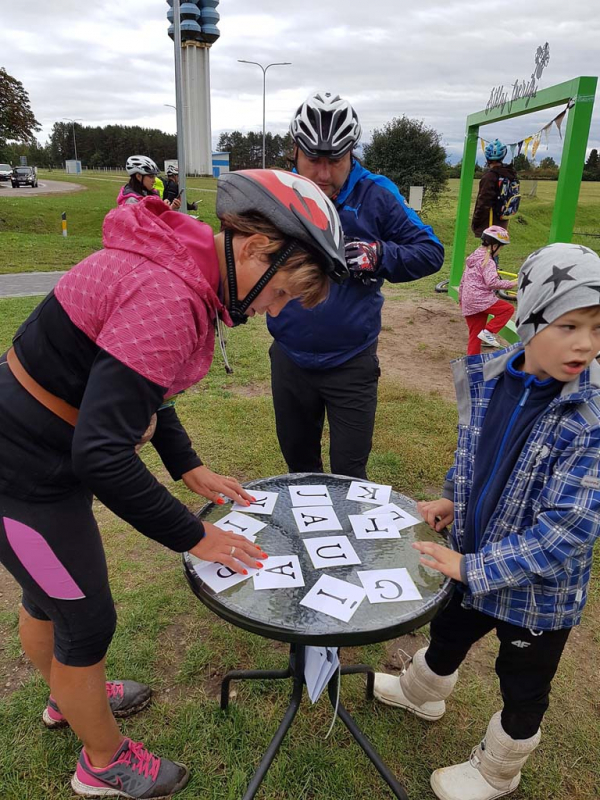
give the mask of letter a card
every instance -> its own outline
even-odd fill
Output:
[[[313,506],[334,505],[326,485],[303,485],[299,486],[288,486],[293,507],[306,506]]]
[[[350,620],[363,600],[366,594],[362,588],[348,582],[337,579],[327,575],[323,575],[305,596],[299,604],[336,618],[346,622]]]
[[[387,485],[380,485],[367,482],[353,481],[350,485],[346,499],[377,505],[388,504],[391,492],[391,486]]]
[[[357,574],[364,588],[371,603],[385,603],[416,600],[421,600],[422,596],[405,568],[394,568],[396,569],[357,571]]]
[[[252,491],[252,495],[256,501],[248,506],[245,506],[235,502],[232,507],[232,511],[261,514],[272,514],[278,496],[278,492],[259,492],[259,493]]]
[[[300,533],[309,533],[323,531],[327,531],[344,530],[332,506],[331,505],[316,507],[306,506],[291,509]]]
[[[254,575],[254,590],[271,589],[278,589],[300,587],[305,585],[298,557],[294,555],[289,556],[270,556],[264,567]]]
[[[316,569],[339,566],[356,565],[361,563],[360,559],[354,549],[347,536],[334,536],[332,537],[318,537],[304,540],[305,546]]]

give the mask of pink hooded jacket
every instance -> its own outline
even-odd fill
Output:
[[[213,327],[218,314],[228,326],[233,324],[218,295],[220,275],[212,228],[181,213],[171,211],[159,197],[148,197],[135,204],[122,206],[109,212],[103,224],[103,249],[83,260],[60,279],[55,289],[55,296],[73,323],[100,347],[142,376],[166,388],[166,397],[188,388],[202,379],[209,370],[213,357],[215,332]]]
[[[484,311],[493,305],[498,299],[494,292],[499,289],[507,289],[512,288],[513,282],[509,280],[503,280],[498,276],[496,263],[492,257],[489,248],[481,246],[467,257],[465,267],[459,289],[459,302],[463,316],[469,316]]]

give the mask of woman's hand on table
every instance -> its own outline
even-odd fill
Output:
[[[269,557],[261,549],[246,538],[230,531],[223,530],[210,523],[204,522],[205,535],[195,547],[191,548],[189,552],[200,559],[207,561],[218,562],[240,574],[247,574],[246,566],[259,569],[263,567],[261,560]]]
[[[445,498],[433,501],[419,502],[416,507],[426,523],[434,530],[438,532],[452,523],[454,518],[454,505],[453,501]]]
[[[446,546],[431,542],[416,542],[411,545],[423,555],[419,560],[422,564],[438,571],[445,575],[458,581],[462,581],[461,567],[464,557],[463,555],[446,547]]]
[[[205,466],[199,466],[183,474],[182,479],[188,489],[220,505],[225,503],[220,495],[224,495],[234,501],[246,506],[250,505],[254,499],[249,493],[245,491],[237,480],[228,476],[222,476],[213,472]]]

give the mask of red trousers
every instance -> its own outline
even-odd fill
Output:
[[[494,334],[498,333],[506,324],[510,319],[514,312],[514,306],[509,302],[499,298],[494,304],[487,309],[476,314],[465,316],[465,320],[469,329],[469,334],[467,351],[467,355],[481,354],[481,341],[477,336],[482,330],[486,329]],[[488,324],[487,321],[489,314],[493,317]]]

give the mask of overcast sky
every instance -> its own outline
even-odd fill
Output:
[[[466,116],[485,107],[493,86],[531,78],[537,46],[550,42],[550,60],[538,87],[542,89],[581,75],[600,74],[600,18],[597,0],[549,0],[465,2],[427,0],[411,3],[401,0],[304,0],[300,4],[279,0],[222,0],[219,6],[221,37],[211,49],[212,126],[214,143],[222,130],[262,130],[262,73],[258,67],[236,62],[238,58],[262,62],[291,61],[292,66],[271,68],[267,74],[267,131],[284,134],[295,109],[315,89],[340,93],[356,106],[367,142],[373,129],[402,114],[418,118],[438,130],[453,162],[461,156]],[[54,122],[64,117],[81,118],[82,125],[137,124],[175,132],[175,111],[163,104],[174,103],[173,44],[167,35],[166,0],[0,0],[0,65],[24,84],[36,116],[44,128],[39,138],[44,142]],[[534,133],[559,112],[559,107],[482,129],[482,136],[512,142]],[[588,150],[600,146],[600,99],[597,95]],[[543,142],[537,157],[552,155],[559,160],[562,143],[554,127],[548,152]]]

